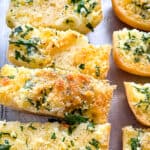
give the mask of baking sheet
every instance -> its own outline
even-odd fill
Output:
[[[111,84],[116,84],[117,88],[115,92],[114,91],[114,96],[112,102],[109,118],[109,122],[112,124],[112,128],[110,142],[110,150],[121,150],[122,148],[122,137],[121,128],[127,125],[132,125],[140,127],[142,127],[135,119],[135,118],[129,108],[127,102],[123,85],[123,82],[126,81],[142,82],[142,83],[146,82],[150,82],[150,78],[147,78],[135,76],[122,71],[117,68],[113,61],[112,57],[111,55],[110,61],[111,67],[108,75],[108,79],[109,79]],[[111,44],[112,42],[112,35],[113,31],[121,29],[128,26],[120,22],[116,17],[112,9],[111,0],[102,0],[103,11],[104,15],[103,21],[95,28],[94,32],[90,33],[87,35],[91,43],[95,44],[96,45],[107,44]],[[6,53],[8,44],[8,38],[9,30],[6,25],[5,20],[5,15],[8,7],[9,1],[10,0],[0,0],[0,67],[7,63]],[[46,122],[48,118],[48,117],[32,115],[33,114],[28,114],[17,111],[12,110],[8,108],[1,106],[0,107],[0,120],[15,121],[23,121],[21,122],[35,121]]]

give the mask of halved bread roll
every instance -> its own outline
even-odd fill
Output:
[[[133,82],[126,82],[124,83],[127,97],[128,102],[131,109],[138,121],[144,125],[149,126],[150,126],[150,85],[149,83],[145,84],[141,85],[143,84],[137,84]]]
[[[18,66],[23,66],[31,68],[35,68],[54,67],[60,68],[68,70],[77,70],[82,73],[90,75],[96,78],[102,79],[106,78],[109,68],[109,58],[111,47],[110,45],[98,46],[94,46],[88,43],[87,37],[77,32],[71,30],[65,31],[60,31],[53,29],[40,27],[38,28],[28,25],[24,25],[16,27],[12,31],[10,37],[10,41],[8,53],[8,58],[10,62]]]
[[[115,12],[117,17],[122,21],[127,24],[135,28],[147,31],[150,31],[150,0],[112,0],[112,2],[113,8]]]
[[[0,148],[4,150],[15,150],[25,150],[29,149],[38,150],[63,150],[68,149],[68,146],[70,150],[85,149],[92,149],[103,150],[107,150],[109,149],[109,145],[110,129],[111,128],[110,124],[96,125],[93,126],[89,128],[92,125],[89,123],[83,123],[75,127],[72,133],[68,133],[70,127],[66,124],[52,123],[28,123],[12,122],[8,122],[0,121],[0,133],[1,137],[0,144]],[[90,130],[93,129],[92,131]]]
[[[75,72],[71,72],[63,70],[57,69],[46,68],[42,69],[29,69],[22,67],[14,67],[10,65],[5,65],[0,72],[0,104],[16,109],[33,113],[63,118],[67,115],[77,115],[77,117],[83,116],[83,119],[93,121],[96,123],[103,123],[107,122],[108,114],[112,97],[113,91],[115,88],[115,86],[112,86],[106,81],[97,80],[89,76]]]
[[[92,32],[94,28],[102,19],[102,13],[101,4],[100,0],[89,0],[91,1],[83,0],[32,0],[11,0],[10,3],[9,9],[7,15],[7,25],[12,28],[23,24],[30,24],[37,27],[41,26],[42,27],[47,27],[54,28],[60,30],[66,30],[71,29],[76,30],[82,33],[86,33],[92,30]]]
[[[123,130],[123,150],[150,150],[150,129],[149,129],[133,128],[132,126],[129,126],[125,127],[121,130]]]
[[[124,30],[116,31],[113,34],[113,55],[115,62],[119,68],[125,71],[136,75],[143,76],[150,76],[150,46],[150,33],[142,32],[139,31],[134,29],[135,30],[122,29]]]

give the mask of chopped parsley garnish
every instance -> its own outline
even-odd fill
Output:
[[[88,150],[92,150],[90,146],[86,146],[85,149]]]
[[[56,139],[56,135],[54,131],[51,136],[51,139]]]
[[[27,62],[29,63],[30,61],[31,60],[27,58],[19,52],[20,51],[15,50],[15,59],[17,60],[21,59],[22,61]]]
[[[62,142],[64,142],[66,138],[64,137],[63,136]]]
[[[32,130],[36,130],[38,129],[31,124],[33,123],[30,123],[28,127],[32,129]]]
[[[10,79],[14,79],[16,77],[13,75],[9,76],[0,76],[0,78],[5,78],[5,77]]]
[[[139,101],[135,106],[139,107],[144,106],[145,108],[146,109],[143,109],[147,111],[150,106],[150,89],[148,87],[142,88],[135,87],[137,91],[145,95],[145,98]]]
[[[131,138],[130,140],[131,150],[138,150],[138,149],[140,146],[140,142],[138,138]]]
[[[34,1],[32,0],[26,0],[26,3],[32,3]]]
[[[11,145],[10,145],[8,140],[6,140],[5,139],[4,144],[0,144],[0,150],[9,150],[11,147]]]
[[[20,129],[22,132],[24,129],[24,128],[21,124]]]
[[[87,29],[88,27],[93,33],[94,29],[91,23],[87,23],[86,25]]]
[[[14,44],[18,47],[22,46],[21,45],[26,47],[26,50],[28,55],[32,54],[32,52],[37,52],[38,50],[38,48],[36,47],[38,43],[40,40],[39,38],[33,38],[28,40],[20,39],[16,41],[9,41],[10,44]],[[17,51],[17,54],[21,56],[17,56],[19,57],[19,58],[23,60],[23,56],[24,57],[23,55],[22,57],[19,51]]]
[[[85,68],[85,64],[80,64],[79,67],[80,69],[84,70]]]
[[[71,135],[76,128],[78,126],[74,125],[70,125],[68,129],[68,134]]]
[[[93,122],[89,122],[87,126],[87,130],[92,131],[96,130],[95,129],[95,124]]]
[[[95,74],[98,78],[100,75],[100,67],[96,65],[95,68]]]
[[[64,117],[65,122],[69,124],[69,125],[73,125],[87,122],[88,120],[88,118],[84,117],[79,114],[74,114],[69,113],[65,114],[65,119]]]
[[[10,150],[11,146],[12,145],[6,144],[0,144],[0,150]]]
[[[97,149],[99,149],[100,145],[99,141],[95,140],[97,139],[92,138],[92,140],[88,143],[93,146]]]
[[[70,141],[72,146],[74,146],[74,143],[72,139],[71,141]]]
[[[29,26],[25,25],[26,31],[22,34],[21,35],[22,39],[23,38],[31,31],[33,31],[33,28]]]
[[[23,32],[23,30],[21,26],[19,26],[15,28],[13,32],[14,33],[18,33],[16,34]]]
[[[98,3],[94,1],[93,3],[88,3],[87,5],[87,2],[91,1],[89,0],[90,1],[82,0],[71,0],[71,3],[74,3],[72,4],[77,6],[76,7],[75,11],[80,14],[84,15],[86,17],[90,14],[97,4]]]

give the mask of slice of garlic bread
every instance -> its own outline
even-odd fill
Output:
[[[150,129],[144,129],[134,128],[131,126],[126,126],[128,127],[124,127],[123,130],[123,150],[150,150]]]
[[[107,81],[100,81],[93,78],[89,76],[83,74],[72,72],[56,69],[47,68],[41,69],[29,69],[22,67],[14,67],[10,65],[5,65],[0,72],[0,104],[20,110],[31,112],[33,113],[46,115],[63,118],[67,115],[74,114],[84,115],[86,119],[91,120],[97,123],[103,123],[107,122],[108,114],[111,100],[113,92],[115,86],[110,86]]]
[[[109,141],[110,131],[111,127],[110,124],[96,125],[92,125],[91,127],[91,123],[83,123],[75,127],[72,131],[72,133],[70,133],[70,126],[66,125],[67,124],[51,123],[29,123],[11,122],[7,122],[1,121],[0,124],[0,149],[7,150],[39,150],[68,150],[66,149],[76,150],[80,149],[87,150],[109,150]]]
[[[135,28],[142,29],[140,30],[150,31],[150,0],[112,0],[112,2],[113,8],[118,18],[125,23]]]
[[[10,28],[15,27],[19,25],[26,24],[31,24],[34,26],[38,27],[40,26],[45,27],[49,27],[54,28],[60,30],[64,30],[71,29],[76,30],[82,33],[86,33],[90,31],[91,29],[93,32],[94,27],[102,20],[102,13],[101,4],[100,0],[56,0],[11,0],[10,2],[10,6],[7,15],[7,23]]]
[[[119,68],[120,68],[123,70],[136,75],[145,76],[150,76],[150,33],[142,32],[139,31],[134,29],[135,30],[122,29],[124,30],[116,31],[113,34],[113,53],[114,59]]]
[[[55,67],[69,70],[77,70],[82,73],[90,75],[96,78],[102,79],[106,78],[109,68],[109,58],[111,47],[110,45],[98,46],[94,46],[88,43],[87,37],[77,32],[71,30],[65,31],[58,31],[54,29],[46,28],[36,28],[32,26],[27,25],[23,25],[17,27],[12,30],[10,37],[10,41],[8,53],[8,58],[10,62],[18,66],[23,66],[31,68]]]
[[[148,83],[143,85],[134,83],[135,82],[126,82],[124,83],[127,97],[128,102],[131,109],[138,121],[142,123],[143,125],[150,126],[150,84]]]

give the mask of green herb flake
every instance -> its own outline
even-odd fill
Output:
[[[86,25],[87,29],[88,27],[93,33],[94,29],[91,23],[87,23]]]
[[[96,65],[95,69],[95,73],[96,77],[99,77],[100,75],[100,67]]]
[[[12,145],[6,144],[0,144],[0,150],[10,150],[11,146]]]
[[[28,127],[32,129],[32,130],[36,130],[38,129],[31,124],[33,123],[30,123]]]
[[[140,142],[138,138],[131,138],[130,140],[131,150],[138,150],[138,149],[140,146]]]
[[[85,149],[88,150],[92,150],[90,146],[86,146]]]
[[[33,3],[33,0],[26,0],[26,3]]]
[[[73,140],[69,141],[71,142],[71,146],[74,146],[75,145]]]
[[[25,25],[26,31],[20,36],[23,38],[31,31],[33,31],[33,28],[29,26]]]
[[[76,128],[78,126],[74,125],[70,125],[68,129],[68,134],[71,135]]]
[[[14,33],[18,33],[16,34],[23,32],[23,30],[21,26],[19,26],[15,28],[13,32]]]
[[[15,59],[17,60],[21,59],[22,61],[30,63],[29,62],[31,61],[23,55],[18,51],[16,49],[15,54]]]
[[[87,122],[88,120],[89,119],[78,114],[74,114],[68,113],[66,114],[65,115],[65,119],[64,117],[65,122],[69,124],[69,125],[73,125]]]
[[[24,129],[24,128],[21,124],[20,129],[22,132]]]
[[[80,69],[84,70],[85,68],[85,64],[80,64],[79,67]]]
[[[92,140],[88,143],[93,146],[98,150],[100,146],[99,140],[98,142],[96,139],[92,138]]]
[[[93,122],[89,122],[87,126],[87,130],[92,131],[96,130],[95,129],[95,124]]]
[[[51,139],[56,139],[56,135],[54,131],[51,136]]]
[[[64,142],[66,138],[64,137],[63,136],[62,142]]]

